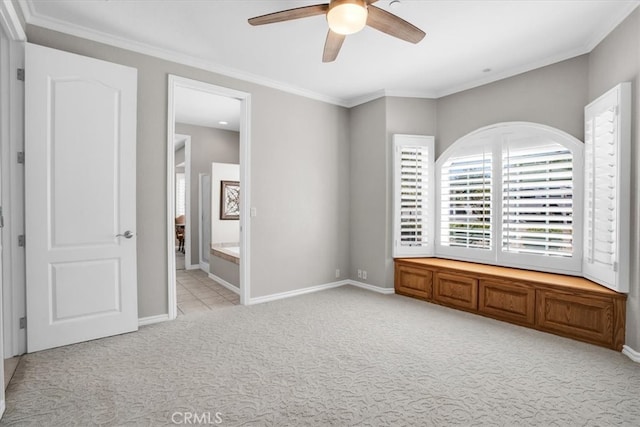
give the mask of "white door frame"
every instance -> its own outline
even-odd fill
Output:
[[[203,236],[203,214],[202,187],[202,181],[204,176],[208,176],[211,177],[211,175],[206,173],[199,173],[198,178],[198,208],[199,222],[198,220],[199,228],[198,233],[199,238],[198,257],[199,265],[200,269],[204,271],[209,275],[209,263],[204,259],[202,250],[203,246],[202,242],[204,241]]]
[[[26,352],[26,329],[19,329],[19,318],[24,317],[26,310],[25,300],[26,296],[24,249],[17,246],[17,236],[24,231],[24,177],[22,165],[17,165],[15,156],[17,152],[23,151],[24,112],[24,83],[16,79],[16,70],[24,67],[24,55],[26,36],[12,2],[1,1],[0,6],[0,90],[1,94],[0,99],[0,203],[3,207],[4,227],[1,231],[2,236],[0,264],[0,353],[2,360]],[[0,392],[0,418],[5,410],[5,394],[3,386]],[[0,383],[4,385],[4,369],[0,369]]]
[[[174,186],[175,174],[170,172],[174,170],[174,147],[173,136],[175,132],[175,114],[174,91],[178,87],[201,91],[220,96],[230,97],[241,101],[240,129],[240,178],[242,185],[240,208],[240,303],[244,305],[249,304],[250,290],[250,204],[251,186],[250,173],[251,169],[250,158],[250,152],[251,94],[199,81],[172,75],[168,75],[168,116],[167,123],[168,127],[167,144],[167,237],[168,249],[167,253],[168,267],[168,313],[170,319],[175,319],[177,315],[177,309],[174,242],[174,220],[173,216],[174,196],[171,190]]]
[[[26,36],[12,2],[2,1],[0,5],[0,26],[3,30],[2,39],[2,54],[0,71],[2,112],[0,123],[2,129],[1,154],[2,192],[1,203],[3,207],[4,225],[2,232],[2,293],[0,337],[0,353],[5,359],[26,352],[26,329],[20,329],[20,318],[26,317],[25,255],[24,248],[18,246],[18,236],[24,233],[24,172],[23,165],[17,163],[16,154],[24,150],[24,82],[16,80],[16,72],[18,68],[24,68],[24,56]]]
[[[194,269],[191,262],[192,255],[191,252],[191,175],[191,135],[175,134],[173,139],[175,144],[175,138],[181,141],[184,140],[185,156],[184,166],[185,184],[185,219],[184,242],[185,266],[185,270]],[[172,167],[168,170],[168,174],[172,174],[173,183],[168,187],[169,191],[174,198],[172,204],[172,210],[169,216],[172,221],[172,236],[175,242],[175,152],[175,145],[173,150],[174,155]],[[175,275],[175,244],[173,248],[173,256],[174,264],[173,269]]]

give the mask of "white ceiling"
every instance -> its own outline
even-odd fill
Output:
[[[253,27],[247,23],[247,18],[285,9],[320,3],[324,1],[212,0],[52,0],[46,1],[20,0],[26,22],[226,74],[345,106],[350,106],[383,95],[439,97],[589,52],[639,4],[640,0],[525,0],[497,1],[463,0],[434,1],[402,0],[402,5],[392,12],[425,30],[427,37],[417,45],[412,45],[369,28],[347,38],[336,62],[323,65],[321,61],[327,26],[325,18],[320,16],[282,23]],[[389,0],[380,0],[376,6],[389,10]]]

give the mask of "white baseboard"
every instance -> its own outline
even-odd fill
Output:
[[[162,314],[160,315],[151,316],[140,318],[139,317],[138,324],[140,326],[144,326],[162,322],[170,320],[169,315],[167,314]]]
[[[229,282],[228,282],[221,278],[211,273],[208,273],[209,278],[210,278],[215,281],[222,285],[224,287],[230,290],[239,295],[240,293],[240,289]]]
[[[199,268],[208,274],[210,270],[209,263],[204,262],[200,262],[199,264]]]
[[[637,363],[640,363],[640,352],[637,351],[626,345],[624,345],[623,348],[622,353],[626,355],[628,357],[633,361]]]
[[[387,295],[396,293],[394,288],[385,288],[378,286],[360,282],[353,280],[349,280],[348,279],[347,284],[371,291]]]
[[[187,270],[195,270],[200,269],[200,265],[198,264],[194,264],[190,265],[186,265],[185,268]]]
[[[254,298],[250,298],[248,305],[258,304],[301,295],[310,293],[338,287],[351,283],[345,280],[310,287],[306,288],[300,289],[259,297]]]

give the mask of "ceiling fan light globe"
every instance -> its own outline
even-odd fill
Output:
[[[356,0],[334,0],[331,4],[327,15],[327,19],[329,27],[334,33],[345,35],[353,34],[360,31],[366,26],[368,14],[365,2]]]

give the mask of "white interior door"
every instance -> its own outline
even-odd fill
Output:
[[[211,176],[208,174],[200,174],[200,202],[199,206],[200,214],[200,263],[208,266],[211,243]]]
[[[136,115],[137,70],[127,67],[34,45],[26,44],[25,112],[25,206],[27,306],[27,348],[29,352],[136,330],[138,325],[135,217]]]

